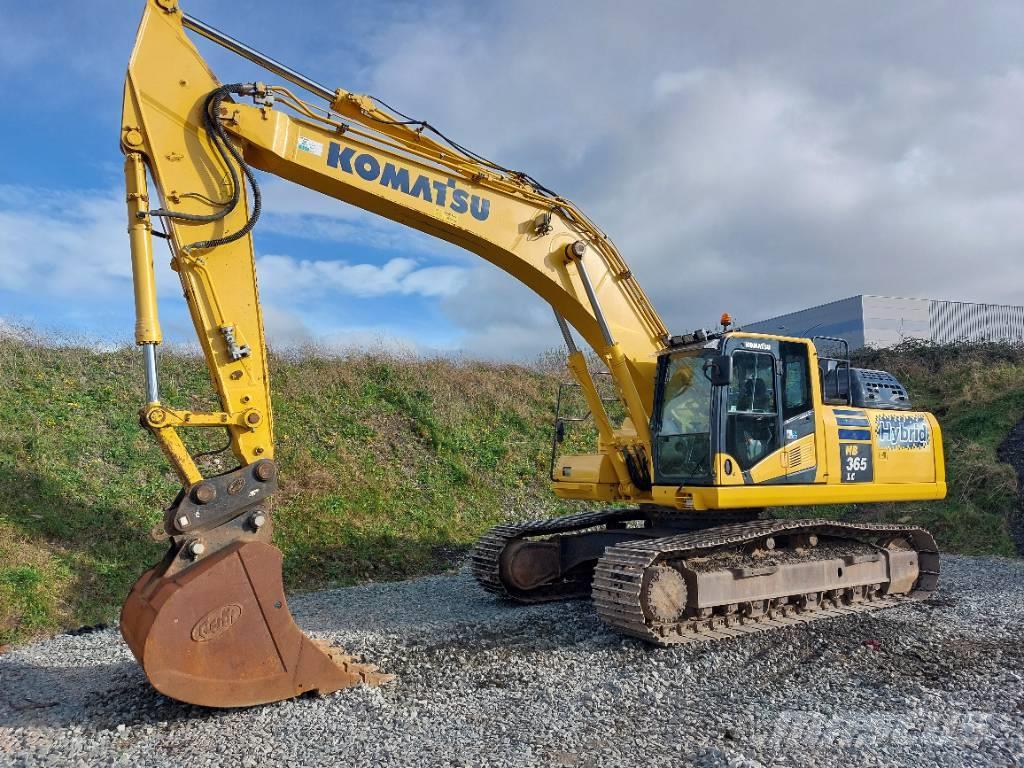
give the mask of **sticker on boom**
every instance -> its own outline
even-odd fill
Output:
[[[297,143],[297,149],[300,151],[315,155],[316,156],[322,156],[323,150],[323,144],[307,137],[299,137]]]
[[[228,604],[212,611],[199,620],[193,628],[191,634],[192,639],[196,642],[207,642],[216,638],[232,627],[242,615],[242,607],[237,604]]]
[[[878,446],[884,449],[909,450],[929,448],[930,443],[930,433],[926,419],[919,415],[886,414],[876,416],[876,424],[875,428]]]

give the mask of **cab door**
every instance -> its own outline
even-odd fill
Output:
[[[816,450],[815,439],[816,423],[810,376],[808,346],[797,342],[779,341],[780,406],[782,421],[782,435],[786,472],[785,483],[810,483],[815,481],[816,471]]]
[[[785,477],[785,469],[781,464],[781,424],[779,418],[776,358],[769,343],[756,342],[757,349],[738,349],[732,353],[733,366],[731,383],[728,390],[725,418],[725,452],[736,461],[747,483],[776,482]]]

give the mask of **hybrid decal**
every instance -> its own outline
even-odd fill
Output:
[[[446,181],[432,180],[422,173],[412,178],[408,169],[397,166],[390,162],[382,163],[370,153],[357,153],[353,147],[343,147],[334,141],[328,145],[327,165],[349,174],[356,175],[368,182],[378,181],[382,185],[412,197],[416,197],[440,207],[445,207],[457,214],[464,214],[468,211],[477,221],[486,221],[489,215],[490,203],[489,199],[479,196],[459,187],[455,179],[449,177]]]
[[[923,416],[911,415],[886,414],[877,416],[875,430],[879,447],[885,449],[922,449],[930,446],[930,434],[927,422]]]

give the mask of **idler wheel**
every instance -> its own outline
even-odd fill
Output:
[[[641,595],[642,607],[646,616],[652,621],[670,623],[679,621],[685,616],[688,593],[686,582],[681,573],[671,566],[658,564],[647,569],[644,574]]]

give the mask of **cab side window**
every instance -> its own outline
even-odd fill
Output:
[[[782,409],[783,419],[786,420],[812,409],[813,405],[811,395],[808,356],[807,347],[801,344],[790,342],[780,342],[780,353],[782,365]]]
[[[737,462],[742,470],[746,470],[780,447],[778,431],[778,415],[775,379],[775,358],[770,354],[746,351],[736,351],[733,355],[733,374],[728,393],[728,408],[726,424],[726,450]]]
[[[742,351],[736,351],[733,356],[734,363],[732,379],[729,392],[729,411],[745,413],[776,413],[773,357],[768,354]]]

